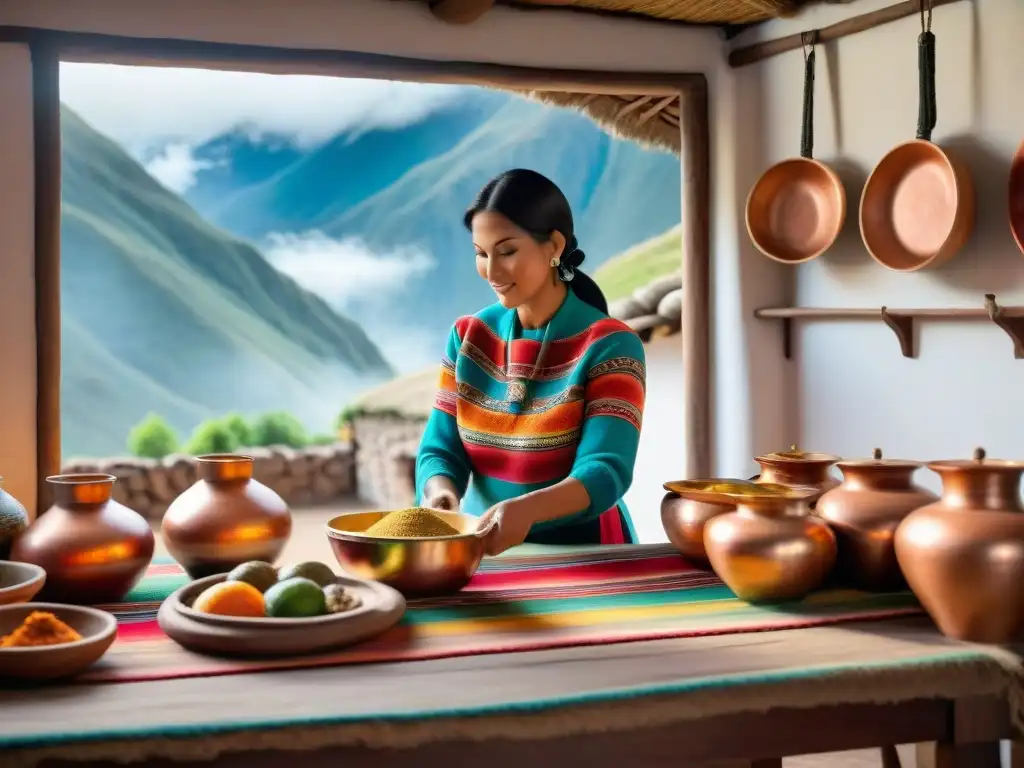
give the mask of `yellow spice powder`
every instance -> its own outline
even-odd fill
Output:
[[[440,537],[456,535],[461,532],[427,508],[410,508],[389,513],[368,528],[365,533],[370,536],[392,538]]]

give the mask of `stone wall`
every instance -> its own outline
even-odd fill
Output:
[[[424,418],[367,415],[355,418],[352,424],[352,432],[355,445],[355,470],[357,494],[360,500],[381,509],[395,509],[409,506],[414,502],[413,469],[416,454],[426,423]]]
[[[333,445],[293,449],[282,446],[244,449],[239,452],[254,457],[254,478],[279,493],[291,507],[298,507],[328,504],[354,494],[356,489],[355,464],[352,445],[339,443]],[[65,473],[106,473],[119,478],[114,487],[114,498],[152,521],[159,521],[172,501],[197,480],[197,467],[193,456],[173,455],[161,460],[125,458],[71,460],[61,470]]]

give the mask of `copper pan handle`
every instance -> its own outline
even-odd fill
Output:
[[[916,138],[930,142],[937,122],[937,100],[935,80],[935,68],[936,52],[935,35],[931,32],[932,12],[932,0],[920,0],[921,23],[922,31],[918,38],[919,94],[919,109]]]
[[[814,128],[814,96],[815,64],[816,58],[815,47],[818,37],[818,30],[813,30],[801,33],[801,41],[803,46],[805,62],[804,75],[803,108],[801,128],[801,138],[800,157],[809,159],[813,158]]]

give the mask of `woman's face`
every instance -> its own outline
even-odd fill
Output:
[[[555,288],[554,272],[551,263],[552,259],[561,255],[566,239],[558,232],[553,232],[550,240],[540,244],[528,233],[518,227],[501,214],[483,211],[474,216],[472,222],[472,237],[476,253],[477,273],[488,282],[497,295],[499,302],[508,309],[532,302],[546,291]]]

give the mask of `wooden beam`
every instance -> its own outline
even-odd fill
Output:
[[[710,291],[710,211],[711,201],[710,164],[710,141],[708,91],[706,81],[702,88],[693,87],[682,93],[680,107],[680,127],[682,204],[682,279],[683,291],[681,325],[683,375],[685,466],[681,468],[687,477],[706,477],[711,475],[711,393],[710,330],[711,326]]]
[[[823,43],[855,34],[919,13],[921,0],[906,0],[891,6],[849,18],[818,30],[818,42]],[[757,43],[731,50],[728,60],[730,67],[736,68],[746,66],[789,51],[802,49],[802,33],[797,33],[773,40]],[[931,0],[932,8],[953,3],[961,0]]]
[[[46,511],[52,502],[45,477],[59,473],[61,464],[60,420],[61,344],[60,234],[61,214],[61,157],[59,59],[57,49],[48,45],[31,45],[30,52],[32,65],[33,131],[35,174],[34,204],[35,212],[35,305],[37,349],[36,448],[37,470],[36,516]]]
[[[431,0],[430,9],[434,16],[443,21],[454,24],[468,24],[477,20],[495,5],[495,0]]]

